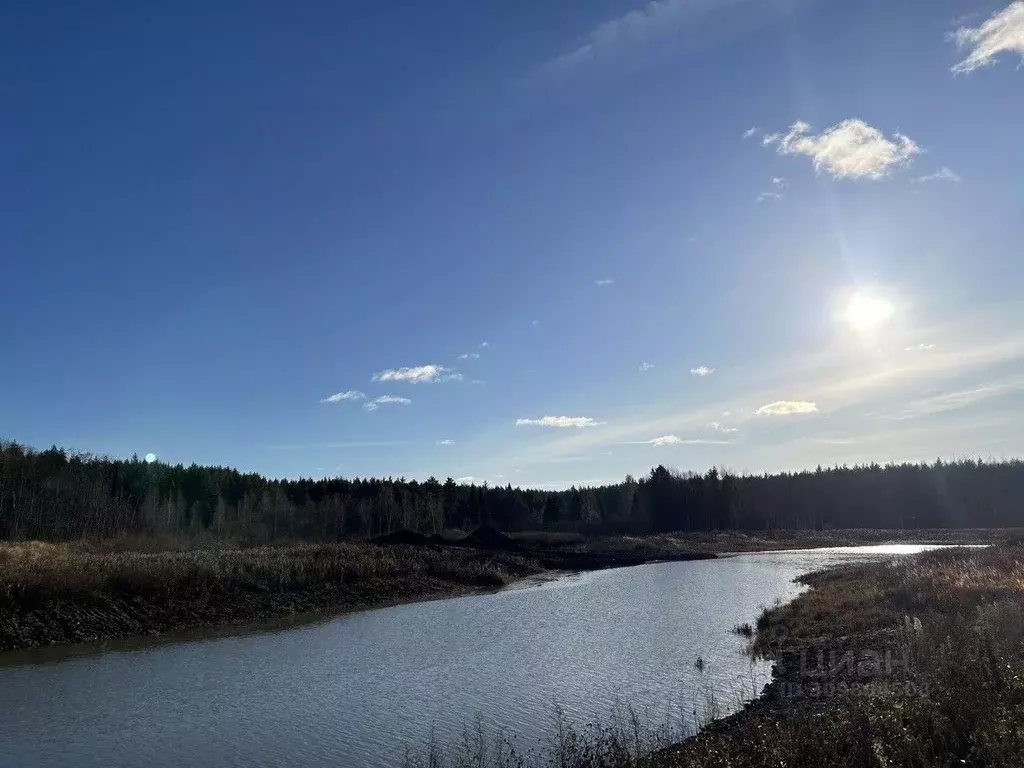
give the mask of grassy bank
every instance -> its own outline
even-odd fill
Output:
[[[103,544],[29,542],[14,544],[0,542],[0,650],[163,632],[204,625],[247,623],[299,613],[348,610],[435,595],[500,586],[542,569],[538,564],[519,554],[452,548],[424,548],[381,546],[367,543],[295,544],[249,548],[210,547],[148,551],[116,548]]]
[[[750,650],[777,660],[776,675],[760,699],[741,712],[709,725],[696,737],[679,741],[679,724],[641,721],[627,709],[604,725],[574,730],[558,717],[549,748],[527,755],[516,751],[512,742],[470,731],[462,743],[443,751],[434,746],[406,760],[409,766],[558,766],[562,768],[667,768],[671,766],[694,768],[795,768],[826,766],[902,767],[967,766],[1019,767],[1024,764],[1024,547],[1008,544],[981,550],[945,550],[878,564],[849,567],[807,576],[811,589],[790,604],[770,609],[758,619]]]
[[[464,539],[431,541],[417,544],[358,542],[320,544],[298,543],[242,548],[223,545],[188,546],[152,539],[65,543],[32,542],[0,543],[0,651],[159,633],[204,626],[248,624],[300,614],[339,612],[418,599],[500,587],[520,578],[550,570],[579,570],[641,564],[653,560],[709,557],[680,546],[623,547],[618,549],[606,542],[598,551],[586,547],[530,547],[514,543],[493,530],[484,542],[478,532]]]

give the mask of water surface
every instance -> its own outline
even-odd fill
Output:
[[[0,667],[0,766],[110,768],[147,765],[180,768],[230,766],[389,766],[400,762],[406,745],[423,745],[433,730],[442,742],[454,739],[477,717],[489,728],[506,727],[526,746],[543,740],[550,731],[555,702],[575,721],[604,720],[616,703],[628,703],[657,721],[671,704],[678,710],[701,706],[709,685],[725,711],[733,709],[767,680],[768,664],[752,664],[742,652],[743,640],[731,631],[736,624],[753,621],[763,607],[799,594],[793,579],[801,573],[839,563],[896,556],[924,549],[910,544],[881,547],[837,548],[737,555],[714,560],[656,564],[580,574],[483,595],[412,604],[353,614],[286,630],[212,638]],[[701,656],[703,673],[694,667]]]

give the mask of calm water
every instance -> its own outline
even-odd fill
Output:
[[[508,589],[498,593],[408,605],[360,613],[292,629],[157,645],[148,648],[0,666],[0,766],[112,768],[119,766],[386,766],[400,762],[406,744],[421,745],[433,730],[441,741],[453,740],[478,715],[486,726],[506,726],[526,746],[546,738],[556,701],[574,721],[606,720],[615,703],[629,703],[662,719],[670,702],[690,709],[701,685],[694,663],[698,656],[726,711],[767,679],[767,665],[751,666],[732,627],[754,619],[764,605],[794,597],[801,589],[791,582],[799,574],[828,565],[920,551],[920,546],[829,549],[743,555],[711,561],[657,564],[567,576],[548,583]]]

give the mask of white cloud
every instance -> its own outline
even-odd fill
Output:
[[[535,319],[536,320],[532,320],[531,323],[532,325],[536,326],[540,324],[540,321]]]
[[[717,421],[713,421],[708,424],[708,427],[713,430],[724,433],[734,433],[738,432],[738,429],[733,427],[728,427]]]
[[[807,401],[776,401],[762,406],[755,411],[755,414],[759,416],[770,415],[782,415],[805,414],[815,412],[818,410],[816,403]]]
[[[607,278],[605,279],[600,279],[595,281],[595,285],[599,287],[607,286],[614,284],[614,279]]]
[[[689,439],[683,439],[674,434],[670,434],[646,440],[628,441],[623,444],[632,445],[650,445],[656,447],[661,447],[669,445],[728,445],[729,441],[721,440]]]
[[[516,422],[516,426],[539,426],[557,428],[575,428],[594,427],[602,424],[589,417],[551,416],[544,416],[539,419],[520,418]]]
[[[980,26],[976,28],[961,27],[949,36],[960,48],[968,47],[970,51],[966,58],[953,66],[950,70],[957,74],[969,73],[977,69],[993,65],[1000,53],[1017,53],[1024,57],[1024,2],[1018,0],[990,17]]]
[[[945,165],[934,173],[915,178],[914,183],[926,183],[936,181],[942,181],[954,183],[960,183],[961,177]]]
[[[450,439],[444,439],[436,442],[436,446],[449,446],[454,445],[454,441]]]
[[[931,343],[920,343],[915,345],[909,346],[904,348],[904,352],[916,352],[927,351],[932,349],[936,346]]]
[[[782,199],[783,195],[782,194],[770,191],[760,192],[756,199],[756,202],[760,203],[766,200],[777,200]]]
[[[700,366],[695,368],[690,368],[690,373],[695,376],[701,377],[705,377],[713,373],[715,369],[702,365]]]
[[[472,484],[475,480],[475,476],[465,476],[454,479],[457,484]]]
[[[778,189],[782,189],[787,188],[788,184],[787,180],[783,177],[773,177],[771,182],[774,187]]]
[[[654,368],[653,364],[646,362],[642,362],[638,369],[642,372],[646,372]]]
[[[478,379],[474,379],[469,382],[470,385],[481,385],[485,383],[483,380]]]
[[[759,127],[754,126],[743,132],[742,137],[745,141],[753,137],[759,132]]]
[[[369,411],[373,411],[383,404],[400,404],[407,405],[411,404],[411,400],[408,398],[386,394],[375,398],[364,404],[364,408]]]
[[[816,172],[824,171],[839,179],[849,178],[882,179],[892,170],[911,163],[913,158],[921,150],[911,138],[896,132],[890,141],[882,132],[858,119],[849,119],[826,129],[820,134],[809,134],[810,126],[802,121],[795,122],[786,134],[769,134],[762,139],[765,145],[777,144],[777,153],[785,155],[806,155],[812,159]]]
[[[404,367],[396,369],[387,369],[374,374],[372,379],[379,382],[394,381],[402,381],[412,383],[432,383],[462,379],[462,375],[442,366],[434,364],[411,367]]]
[[[489,347],[489,342],[487,341],[482,341],[479,346],[482,348],[486,348]]]
[[[654,438],[647,442],[651,445],[657,447],[668,445],[679,444],[683,442],[681,438],[673,434],[663,436]]]
[[[460,355],[458,359],[462,360],[475,359],[479,359],[480,356],[479,353],[472,352],[470,353],[465,353]]]
[[[347,390],[349,391],[339,392],[322,399],[321,403],[336,403],[345,401],[349,401],[361,399],[365,399],[366,395],[362,392],[355,390]]]

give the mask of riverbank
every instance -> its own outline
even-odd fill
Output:
[[[790,603],[765,610],[751,629],[750,653],[775,660],[773,679],[758,698],[733,715],[703,725],[698,735],[683,739],[687,725],[673,720],[649,722],[627,706],[605,722],[576,730],[557,713],[550,747],[525,758],[500,736],[488,740],[473,730],[459,743],[445,749],[433,744],[405,759],[406,768],[433,768],[469,764],[486,768],[539,767],[582,768],[791,768],[841,766],[881,768],[970,765],[1016,768],[1024,764],[1024,545],[1005,544],[982,549],[954,548],[809,574],[801,579],[811,588]]]
[[[205,627],[241,626],[310,614],[328,615],[434,597],[458,595],[500,588],[517,580],[553,570],[584,570],[641,564],[655,560],[683,560],[714,556],[674,545],[592,549],[533,548],[517,545],[487,549],[443,541],[421,546],[367,542],[319,544],[297,543],[245,548],[213,546],[179,548],[145,539],[128,542],[66,543],[30,542],[0,543],[0,651],[168,633]]]
[[[1024,547],[1004,546],[981,550],[954,549],[931,552],[898,561],[845,568],[808,575],[804,580],[812,588],[790,604],[767,610],[759,619],[751,649],[776,660],[775,676],[758,701],[743,711],[712,725],[695,738],[663,750],[642,761],[647,766],[766,768],[770,766],[1018,766],[1024,763]]]

